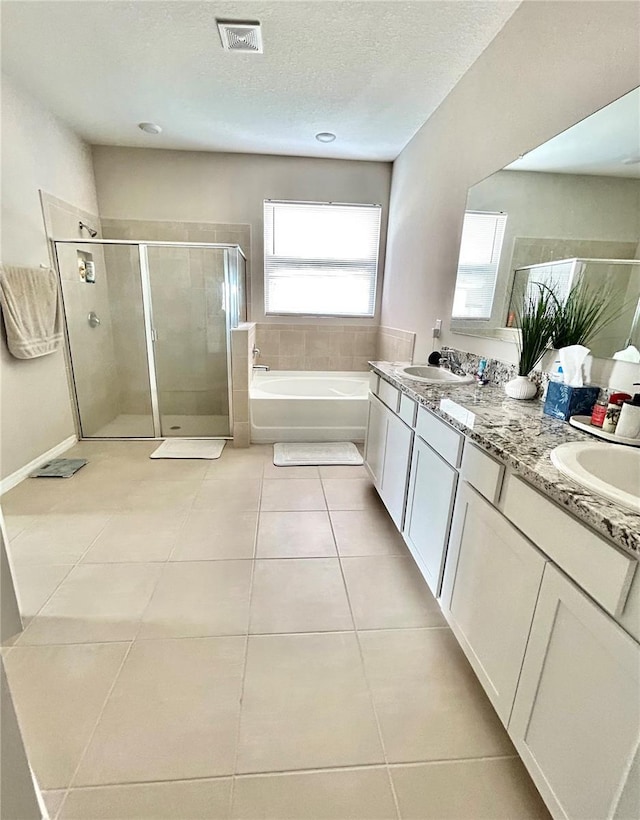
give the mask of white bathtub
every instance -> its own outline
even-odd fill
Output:
[[[280,441],[364,441],[368,409],[368,374],[363,372],[279,371],[258,372],[254,374],[250,390],[251,441],[257,443],[268,443]]]

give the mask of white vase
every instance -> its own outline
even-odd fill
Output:
[[[520,400],[528,400],[534,398],[537,393],[537,386],[526,376],[519,375],[504,385],[505,392],[509,397]]]

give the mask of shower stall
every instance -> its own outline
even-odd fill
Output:
[[[82,438],[103,438],[232,437],[231,329],[246,319],[246,260],[240,246],[224,244],[114,240],[72,240],[53,240],[61,288],[72,385],[79,432]]]

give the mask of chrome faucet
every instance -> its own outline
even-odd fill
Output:
[[[453,374],[462,376],[467,375],[460,361],[455,353],[451,350],[442,350],[440,358],[440,366],[451,371]]]
[[[268,365],[264,364],[259,364],[261,365],[253,365],[253,371],[262,371],[267,372],[271,369]]]

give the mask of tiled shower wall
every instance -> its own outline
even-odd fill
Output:
[[[72,349],[75,386],[81,409],[81,418],[84,435],[91,435],[111,421],[121,412],[121,358],[117,353],[111,304],[111,296],[103,252],[100,246],[83,247],[92,253],[96,269],[96,284],[88,284],[80,278],[77,265],[77,250],[84,248],[80,245],[60,245],[59,259],[63,288],[67,328]],[[80,232],[79,221],[85,222],[97,229],[99,238],[100,223],[97,215],[86,212],[45,192],[41,192],[41,200],[47,237],[88,239],[87,235]],[[101,324],[92,328],[86,319],[92,310],[100,317]]]

